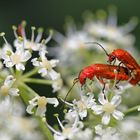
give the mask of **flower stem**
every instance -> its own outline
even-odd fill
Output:
[[[126,111],[123,113],[126,115],[136,112],[138,112],[138,107],[139,109],[140,105],[136,105],[138,106],[135,106],[131,108],[130,108]]]
[[[37,96],[39,94],[37,93],[31,88],[27,85],[26,84],[22,84],[22,85],[29,93],[27,94],[33,94],[31,95]]]
[[[21,84],[19,88],[21,92],[20,93],[21,98],[22,98],[26,105],[28,105],[29,100],[31,100],[33,98],[35,98],[33,97],[39,95],[32,89],[27,85],[25,84]],[[53,136],[48,127],[47,127],[45,122],[43,122],[42,118],[38,117],[37,117],[33,115],[37,120],[39,122],[39,126],[43,133],[45,137],[45,139],[50,140],[54,140]]]
[[[10,67],[9,69],[12,75],[16,75],[15,74],[13,67]]]
[[[47,84],[48,85],[52,84],[52,80],[39,79],[33,78],[27,78],[23,80],[25,81],[23,82],[30,83],[43,84]]]
[[[34,68],[34,69],[24,74],[23,78],[24,76],[24,78],[29,77],[37,73],[38,69],[39,68]]]
[[[38,120],[40,127],[44,134],[47,139],[48,140],[54,140],[53,136],[46,124],[45,121],[44,123],[40,117],[38,117]]]

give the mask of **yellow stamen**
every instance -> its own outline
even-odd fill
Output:
[[[46,106],[47,102],[47,98],[43,96],[44,97],[40,97],[38,100],[38,106],[42,108],[45,106]]]
[[[103,109],[106,113],[110,114],[113,113],[114,109],[115,111],[115,106],[110,103],[105,103],[103,107]]]

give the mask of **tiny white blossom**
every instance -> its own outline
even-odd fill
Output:
[[[98,99],[101,104],[102,105],[96,105],[94,108],[94,112],[97,114],[103,114],[102,121],[103,124],[108,125],[110,121],[110,116],[112,115],[115,119],[120,120],[122,120],[124,115],[123,113],[117,110],[116,111],[116,107],[121,103],[121,96],[117,95],[113,96],[113,99],[112,97],[111,102],[107,101],[109,100],[104,98],[104,94],[100,94],[99,97],[99,99]]]
[[[93,93],[89,93],[87,94],[88,96],[81,95],[81,99],[77,101],[75,99],[73,102],[74,106],[78,113],[81,119],[82,119],[87,116],[87,109],[92,109],[93,111],[96,104]]]
[[[57,80],[54,80],[52,84],[53,92],[55,92],[61,89],[63,84],[63,82],[60,76],[59,78],[55,79]]]
[[[109,140],[107,139],[117,140],[121,139],[120,136],[120,135],[115,128],[110,127],[104,128],[103,127],[103,126],[99,124],[100,125],[95,126],[95,132],[98,136],[95,137],[95,140]]]
[[[86,20],[87,17],[85,15],[85,21],[84,27],[85,31],[97,38],[103,38],[110,41],[110,42],[114,42],[123,46],[130,46],[130,47],[134,44],[135,38],[130,34],[129,33],[135,28],[138,23],[138,19],[136,18],[135,17],[130,19],[130,21],[122,26],[119,26],[117,22],[117,18],[116,11],[114,10],[109,10],[109,14],[108,17],[101,20],[100,18],[95,20],[94,21],[91,17],[90,20]],[[104,13],[106,12],[102,10],[103,11],[99,10],[98,12],[102,18],[102,14],[101,16],[100,11],[101,13],[105,12]],[[109,50],[109,47],[108,48]]]
[[[4,82],[4,83],[0,88],[0,96],[8,96],[6,95],[15,96],[19,96],[19,92],[18,94],[19,90],[19,89],[13,87],[13,85],[16,80],[12,75],[8,75],[10,76],[7,76]]]
[[[78,117],[76,117],[73,123],[74,124],[67,124],[64,126],[59,119],[57,115],[57,119],[62,131],[60,132],[61,131],[57,131],[54,129],[49,125],[48,126],[53,133],[54,131],[54,139],[57,140],[67,140],[65,139],[74,140],[76,137],[77,139],[80,138],[84,139],[89,138],[86,140],[93,140],[91,139],[92,135],[91,131],[86,129],[83,131],[82,132],[83,124],[83,123],[79,121]]]
[[[3,48],[4,52],[2,55],[2,59],[4,60],[4,65],[5,63],[6,67],[11,67],[15,66],[17,70],[25,70],[24,62],[26,62],[31,58],[31,54],[28,50],[24,50],[24,49],[19,47],[19,49],[18,47],[14,53],[11,48],[6,48],[6,51],[5,48]]]
[[[94,100],[94,95],[91,93],[86,94],[89,96],[81,95],[81,96],[80,100],[76,101],[75,99],[73,102],[73,104],[69,103],[65,101],[66,104],[70,106],[71,106],[71,110],[70,108],[69,111],[65,114],[65,118],[71,121],[72,118],[76,118],[78,115],[82,121],[87,115],[87,110],[90,109],[94,110],[94,108],[96,105],[95,98]]]
[[[42,54],[40,58],[42,60],[40,60],[37,58],[32,59],[31,61],[33,65],[39,67],[39,69],[38,74],[39,72],[42,76],[43,77],[47,77],[53,80],[55,80],[59,78],[60,76],[60,74],[56,72],[53,68],[57,66],[55,65],[60,61],[56,59],[48,60],[45,56],[43,52],[43,56]]]
[[[26,109],[26,110],[29,114],[33,114],[33,112],[34,114],[33,109],[36,108],[35,115],[43,117],[45,116],[46,108],[47,103],[52,104],[54,104],[54,107],[57,107],[59,103],[57,99],[55,98],[47,98],[43,96],[42,97],[38,96],[34,97],[31,101],[30,99],[29,104]]]
[[[18,34],[17,33],[16,31],[17,29],[16,27],[13,28],[15,37],[16,37],[16,40],[14,42],[14,46],[17,47],[21,47],[21,46],[25,48],[26,49],[32,50],[34,51],[38,51],[43,48],[45,51],[47,47],[46,45],[50,40],[52,37],[53,32],[54,31],[50,30],[50,34],[49,35],[46,39],[42,40],[43,30],[43,28],[38,28],[37,33],[38,33],[35,39],[35,31],[36,29],[33,25],[31,28],[32,32],[31,34],[31,38],[29,39],[27,39],[25,30],[26,24],[25,20],[24,22],[23,20],[22,22],[19,26],[18,28],[19,28],[18,30]],[[21,36],[20,39],[18,35],[19,34]],[[19,41],[22,40],[24,41]]]

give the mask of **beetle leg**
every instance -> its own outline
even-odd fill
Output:
[[[116,59],[114,59],[113,64],[114,66],[116,62]]]
[[[123,62],[120,62],[116,70],[117,70],[118,74],[120,71],[120,67],[122,63]]]
[[[120,78],[117,82],[116,80],[115,86],[118,90],[120,88],[116,85],[122,80]]]
[[[97,77],[97,78],[101,84],[103,84],[102,92],[104,95],[105,100],[106,99],[105,92],[104,93],[106,84],[104,81],[101,77]]]

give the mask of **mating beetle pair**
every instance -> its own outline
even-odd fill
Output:
[[[106,50],[103,47],[103,46],[96,42],[90,42],[88,43],[96,44],[102,48],[105,52],[108,57],[108,61],[110,64],[97,64],[93,64],[83,69],[80,73],[78,77],[78,79],[81,85],[84,85],[87,78],[91,80],[93,80],[94,76],[100,81],[100,83],[104,85],[103,91],[105,87],[105,83],[103,79],[107,79],[112,80],[116,79],[118,82],[121,81],[129,81],[130,84],[135,85],[140,81],[140,67],[136,61],[129,52],[126,51],[122,49],[117,49],[112,52],[113,53],[108,54]],[[113,62],[115,63],[116,59],[120,62],[118,66],[112,65],[111,66],[112,61]],[[117,75],[115,72],[117,69]],[[121,66],[122,65],[124,66]]]

